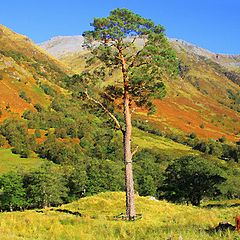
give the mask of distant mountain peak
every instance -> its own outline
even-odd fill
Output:
[[[71,53],[79,52],[83,50],[83,49],[82,45],[84,41],[84,37],[80,35],[76,35],[78,36],[58,36],[51,38],[51,39],[40,44],[38,45],[41,47],[51,54],[52,55],[56,57],[60,57],[63,55]]]

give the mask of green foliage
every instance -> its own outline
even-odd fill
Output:
[[[42,158],[46,158],[51,161],[58,164],[67,164],[77,162],[79,158],[83,155],[82,150],[79,145],[76,144],[71,146],[71,145],[61,142],[57,141],[56,137],[53,135],[49,135],[47,140],[38,148],[37,152],[38,152],[40,157]]]
[[[44,110],[43,106],[38,103],[37,102],[34,106],[35,109],[39,112],[43,112]]]
[[[167,72],[170,76],[174,74],[178,71],[178,64],[176,60],[175,52],[171,48],[164,34],[164,29],[161,25],[156,25],[150,20],[144,18],[126,9],[114,9],[107,18],[95,18],[92,24],[94,30],[85,32],[86,45],[92,49],[92,55],[88,61],[89,65],[100,63],[100,67],[96,68],[92,71],[84,72],[80,77],[80,81],[84,86],[84,88],[88,88],[90,93],[94,88],[99,91],[100,82],[112,75],[116,68],[124,71],[123,75],[128,81],[128,90],[132,102],[133,100],[137,106],[145,107],[151,111],[155,110],[152,101],[155,98],[160,98],[164,97],[166,93],[162,78],[163,74]],[[124,93],[122,85],[116,84],[111,86],[106,87],[100,96],[103,97],[102,101],[108,102],[107,106],[113,107],[113,102],[115,99],[122,98]],[[124,57],[125,66],[125,70],[122,70],[122,60],[118,58],[120,55]],[[98,47],[94,46],[94,40],[100,43]],[[135,42],[141,42],[140,50]]]
[[[56,95],[56,91],[52,88],[49,86],[45,84],[42,84],[41,82],[40,86],[43,90],[45,94],[49,95],[53,97]]]
[[[93,194],[101,192],[110,191],[123,191],[124,189],[124,176],[123,167],[124,167],[122,163],[117,163],[109,160],[101,161],[94,159],[93,160],[88,162],[87,167],[87,194]]]
[[[66,171],[65,172],[67,176],[68,181],[67,186],[69,190],[68,197],[70,200],[77,199],[81,198],[81,197],[85,196],[86,192],[87,190],[88,192],[87,185],[87,178],[86,165],[82,160],[78,160],[80,161],[74,165],[73,165]]]
[[[222,177],[222,173],[220,169],[215,165],[208,160],[198,157],[189,156],[178,159],[168,166],[165,173],[165,178],[163,188],[159,188],[164,191],[163,196],[167,199],[174,202],[182,202],[189,201],[195,206],[199,206],[202,199],[207,196],[211,197],[216,196],[219,192],[217,185],[225,181],[226,179]]]
[[[12,149],[13,153],[19,154],[24,158],[29,156],[30,154],[30,150],[34,150],[36,143],[35,144],[35,139],[31,138],[29,138],[27,130],[27,126],[25,122],[13,119],[6,119],[0,127],[0,131],[3,136],[7,139],[10,144],[10,145],[15,148]]]
[[[134,168],[135,170],[135,180],[136,188],[139,194],[143,196],[157,196],[157,187],[161,185],[162,185],[163,177],[163,163],[165,160],[163,156],[157,152],[152,151],[154,150],[148,150],[146,149],[141,151],[136,155],[135,160]]]
[[[223,152],[221,157],[226,160],[234,160],[235,162],[239,162],[240,156],[240,146],[238,145],[231,145],[223,144]]]
[[[67,196],[67,191],[65,178],[64,180],[63,175],[58,168],[49,163],[44,165],[38,170],[29,174],[25,178],[25,182],[29,205],[32,207],[42,208],[54,205],[58,205],[62,203]]]
[[[0,177],[0,207],[2,210],[6,210],[10,211],[17,210],[24,208],[26,205],[26,193],[23,184],[23,179],[22,175],[19,174],[14,172],[10,172],[10,173],[4,175]]]
[[[230,199],[239,199],[240,197],[240,191],[238,181],[239,183],[239,177],[240,171],[238,167],[238,163],[231,161],[229,165],[228,169],[226,169],[225,175],[226,180],[220,187],[221,192],[225,198]]]

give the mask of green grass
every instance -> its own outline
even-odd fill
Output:
[[[128,222],[121,220],[115,221],[112,217],[125,211],[125,197],[124,193],[102,193],[94,196],[83,198],[73,203],[61,206],[62,209],[67,209],[82,213],[82,217],[74,216],[70,214],[61,213],[45,209],[41,212],[30,211],[9,213],[0,213],[0,221],[1,239],[33,239],[70,240],[79,239],[90,240],[97,239],[101,240],[124,239],[128,240],[132,239],[137,240],[147,239],[162,240],[170,239],[178,240],[181,235],[184,240],[219,240],[232,240],[240,238],[239,232],[228,232],[224,234],[207,232],[208,229],[217,226],[220,221],[228,221],[234,224],[233,218],[240,209],[239,207],[227,208],[213,208],[215,209],[200,208],[183,205],[176,205],[163,201],[155,201],[151,200],[147,197],[136,197],[136,202],[137,212],[142,214],[142,219],[132,222]]]
[[[145,132],[136,128],[134,128],[133,133],[133,143],[137,145],[142,149],[147,148],[145,149],[150,149],[155,150],[166,155],[177,157],[183,156],[186,155],[193,155],[191,154],[197,155],[200,153],[197,151],[192,150],[192,148],[179,143],[177,143],[169,139],[159,136]]]
[[[11,171],[15,171],[20,170],[25,171],[33,169],[40,166],[43,162],[45,160],[43,160],[39,158],[22,158],[18,155],[11,152],[11,149],[1,149],[0,147],[0,174],[2,174]]]

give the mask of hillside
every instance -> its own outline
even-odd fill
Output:
[[[162,201],[151,200],[149,197],[136,197],[136,202],[137,212],[141,215],[142,219],[140,219],[135,222],[126,222],[120,219],[114,220],[113,218],[123,212],[125,207],[124,202],[125,197],[123,193],[103,193],[90,197],[84,198],[70,204],[64,205],[59,208],[49,208],[37,211],[31,211],[8,213],[0,213],[0,219],[1,239],[41,239],[39,240],[47,239],[51,236],[51,240],[66,239],[64,240],[81,239],[92,240],[96,239],[100,240],[125,239],[154,239],[158,240],[169,239],[175,239],[194,240],[198,239],[205,240],[217,240],[215,239],[229,240],[238,239],[240,233],[236,232],[228,232],[224,234],[220,232],[216,233],[208,230],[217,226],[220,222],[227,221],[234,224],[234,218],[239,209],[239,201],[233,202],[229,205],[236,203],[235,207],[226,208],[222,207],[206,208],[199,208],[183,205],[176,205]],[[82,216],[74,216],[71,212],[80,213]],[[69,210],[70,214],[58,211],[60,210]]]
[[[199,47],[195,45],[182,40],[176,39],[170,39],[175,49],[179,51],[185,51],[188,53],[196,55],[194,56],[199,56],[203,57],[207,59],[211,59],[212,61],[217,63],[224,67],[225,67],[230,70],[235,70],[239,72],[240,64],[240,54],[238,55],[230,55],[226,54],[214,53],[210,51]]]
[[[6,117],[22,114],[25,109],[34,109],[34,105],[38,103],[46,107],[50,102],[50,98],[46,93],[46,88],[44,91],[44,87],[49,86],[61,92],[64,91],[55,84],[63,79],[69,71],[65,65],[52,57],[36,45],[27,37],[16,33],[0,24],[0,106],[1,112],[0,117],[0,121]]]
[[[181,78],[166,80],[165,82],[168,91],[167,96],[163,101],[155,100],[158,110],[156,114],[150,117],[141,109],[137,110],[136,118],[140,118],[148,120],[156,126],[166,132],[177,132],[188,133],[195,132],[199,137],[216,139],[222,136],[224,136],[233,141],[239,139],[240,125],[240,105],[240,84],[239,66],[240,60],[239,55],[234,56],[230,55],[215,54],[191,44],[180,40],[172,39],[171,42],[176,51],[181,62],[180,69]],[[40,45],[57,57],[73,70],[78,73],[85,69],[85,58],[87,54],[86,50],[83,50],[78,47],[83,42],[82,37],[77,44],[74,36],[72,37],[57,37],[57,42],[53,39]],[[59,49],[61,46],[64,50],[64,54],[59,55],[55,49]],[[118,72],[113,76],[117,77]],[[76,52],[73,51],[75,45]],[[70,51],[67,52],[68,46]],[[51,46],[47,48],[44,46]]]

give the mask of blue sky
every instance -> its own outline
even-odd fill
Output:
[[[90,28],[89,24],[94,17],[106,17],[113,8],[127,8],[143,16],[143,17],[152,19],[155,23],[163,25],[166,29],[167,36],[182,39],[202,47],[218,53],[240,54],[240,0],[83,0],[9,0],[7,1],[1,1],[0,8],[0,23],[12,29],[17,32],[28,36],[36,42],[41,42],[57,35],[80,35],[85,30]]]

